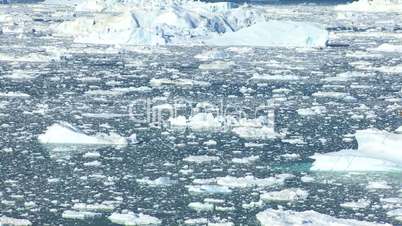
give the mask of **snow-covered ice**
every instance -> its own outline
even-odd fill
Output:
[[[330,216],[313,211],[298,212],[290,210],[280,210],[268,209],[257,214],[257,218],[262,226],[297,226],[301,225],[316,226],[324,226],[322,225],[331,226],[392,226],[389,224],[382,224],[356,220],[350,219],[341,219]]]
[[[131,212],[129,213],[114,213],[110,216],[108,218],[111,222],[116,224],[123,225],[160,225],[162,221],[155,217],[141,213],[137,214]]]
[[[99,0],[95,1],[87,0],[77,5],[76,11],[92,12],[91,16],[81,16],[71,21],[65,21],[53,27],[54,34],[65,36],[72,36],[75,42],[83,43],[106,44],[151,45],[197,45],[226,46],[270,46],[293,47],[325,47],[328,39],[328,33],[325,28],[308,22],[301,22],[270,20],[265,19],[268,15],[263,9],[246,5],[235,8],[231,7],[229,3],[210,3],[186,1],[168,1],[156,4],[154,2],[138,1]]]
[[[39,135],[38,138],[39,142],[45,144],[74,144],[97,145],[110,145],[127,146],[127,139],[115,133],[110,133],[110,135],[104,134],[99,134],[92,136],[86,134],[70,124],[65,122],[61,122],[52,125],[48,127],[44,134]]]
[[[285,189],[280,191],[276,191],[268,192],[261,194],[260,199],[266,202],[292,202],[306,199],[308,196],[308,192],[302,189],[298,188],[288,188],[290,189]]]
[[[328,32],[323,28],[317,25],[304,22],[280,21],[270,20],[270,21],[258,23],[247,28],[242,29],[236,32],[226,33],[218,37],[216,37],[206,41],[207,45],[226,46],[263,46],[286,47],[325,47],[328,39]]]
[[[316,154],[311,157],[315,160],[311,169],[315,171],[401,171],[402,155],[401,146],[402,148],[402,135],[400,134],[375,129],[357,130],[355,136],[358,143],[358,150],[342,150],[338,152],[334,152],[323,154]]]
[[[33,224],[28,220],[24,219],[22,219],[13,218],[9,217],[3,216],[1,217],[0,218],[0,225],[17,226],[29,226]]]

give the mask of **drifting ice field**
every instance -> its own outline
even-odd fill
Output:
[[[402,124],[401,14],[393,12],[370,13],[334,11],[333,7],[315,6],[266,6],[269,18],[278,20],[315,22],[326,27],[330,34],[327,48],[244,47],[124,46],[74,43],[72,38],[49,36],[49,25],[74,18],[65,7],[46,7],[39,5],[13,5],[0,8],[0,81],[0,224],[29,225],[28,219],[33,225],[106,225],[124,224],[201,225],[288,225],[296,224],[319,225],[330,222],[342,225],[402,225],[402,177],[400,173],[400,154],[394,158],[375,155],[376,162],[384,160],[394,163],[376,165],[376,173],[358,161],[359,170],[351,172],[354,156],[361,153],[367,159],[365,142],[382,143],[369,139],[354,139],[356,131],[372,128],[388,132],[379,132],[387,151],[399,145],[396,131]],[[333,167],[319,167],[318,156],[325,156],[320,160],[334,163]],[[248,120],[238,120],[239,110]],[[352,150],[352,154],[341,155],[341,150]],[[12,22],[5,17],[6,13],[14,16]],[[171,113],[172,109],[178,111],[175,118]],[[158,119],[148,119],[148,113]],[[313,154],[318,162],[313,166]],[[335,155],[316,155],[331,152]],[[160,119],[153,114],[162,113]]]

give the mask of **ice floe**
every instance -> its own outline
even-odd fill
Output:
[[[52,125],[48,127],[44,134],[39,135],[38,138],[39,142],[45,144],[74,144],[97,145],[108,145],[127,146],[127,139],[115,133],[110,133],[110,135],[104,134],[99,134],[92,136],[86,134],[70,124],[65,122],[61,122]]]
[[[160,225],[162,222],[158,218],[144,214],[140,213],[141,214],[136,214],[131,212],[129,213],[114,213],[110,216],[108,218],[111,222],[116,224],[123,225]]]
[[[389,224],[382,224],[356,220],[350,219],[341,219],[330,216],[313,211],[298,212],[290,210],[280,210],[268,209],[264,211],[259,213],[258,213],[256,217],[262,226],[296,226],[300,225],[319,226],[325,225],[328,226],[392,226]]]
[[[350,202],[346,202],[339,205],[344,208],[356,210],[359,209],[364,209],[370,206],[371,202],[370,200],[362,199],[358,199],[360,200]]]
[[[24,219],[22,219],[13,218],[9,217],[3,216],[1,217],[0,218],[0,225],[17,226],[29,226],[33,224],[28,220]]]
[[[402,135],[400,134],[383,131],[376,129],[368,129],[364,130],[358,130],[355,135],[358,145],[358,150],[342,150],[338,152],[334,152],[323,154],[316,154],[311,157],[315,160],[311,169],[315,171],[402,171],[402,153],[401,149],[402,145]]]
[[[219,161],[220,159],[220,158],[216,156],[202,155],[197,156],[193,155],[191,156],[189,156],[183,159],[183,161],[187,162],[200,163],[198,164],[211,162],[215,161]]]
[[[288,188],[290,189],[286,189],[279,191],[274,191],[261,194],[260,199],[266,202],[292,202],[306,199],[308,196],[308,192],[302,189],[298,188]]]

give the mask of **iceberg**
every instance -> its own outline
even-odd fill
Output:
[[[257,23],[251,26],[240,30],[236,32],[230,32],[205,41],[208,45],[217,46],[249,46],[272,47],[325,47],[328,39],[328,31],[320,26],[313,24],[304,22],[282,21],[271,20],[271,21]]]
[[[111,222],[116,224],[123,225],[160,225],[162,221],[158,219],[158,218],[147,215],[141,213],[139,214],[135,214],[131,212],[129,213],[121,213],[123,214],[118,213],[114,213],[110,216],[108,218]]]
[[[74,42],[80,43],[122,45],[180,45],[184,46],[201,45],[230,46],[270,46],[293,47],[325,47],[328,37],[328,31],[322,27],[308,22],[277,21],[273,20],[267,21],[267,11],[262,7],[254,7],[247,5],[234,7],[229,3],[208,3],[197,1],[150,1],[130,0],[126,1],[112,0],[86,0],[77,5],[75,9],[78,13],[78,17],[70,21],[65,21],[55,25],[51,29],[55,35],[73,37]],[[211,52],[199,58],[222,58],[223,54]]]
[[[256,215],[257,219],[262,226],[297,226],[301,225],[316,226],[320,226],[324,225],[329,226],[392,226],[389,224],[382,224],[356,220],[350,219],[341,219],[330,216],[313,211],[298,212],[290,210],[280,210],[268,209],[262,212],[261,212]]]
[[[52,125],[48,127],[45,133],[38,136],[39,142],[43,144],[72,144],[95,145],[108,145],[127,146],[127,139],[115,133],[110,133],[110,135],[104,134],[99,134],[92,136],[85,134],[70,124],[65,122],[61,122]]]
[[[398,0],[360,0],[347,4],[343,5],[339,5],[335,7],[335,10],[340,11],[349,11],[370,12],[402,12],[402,1]]]
[[[376,129],[357,130],[355,136],[358,143],[358,150],[342,150],[338,152],[334,152],[323,154],[314,154],[311,158],[315,160],[310,170],[317,171],[402,171],[402,134],[388,132]]]

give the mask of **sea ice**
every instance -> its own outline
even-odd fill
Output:
[[[147,215],[141,213],[139,214],[135,214],[131,212],[129,213],[122,214],[118,213],[114,213],[110,216],[107,218],[113,223],[123,225],[160,225],[162,222],[158,218]]]
[[[127,146],[127,139],[115,133],[110,133],[110,135],[102,134],[98,134],[93,136],[87,135],[82,132],[78,129],[70,124],[65,122],[61,122],[52,125],[48,127],[45,133],[38,136],[39,142],[45,144],[74,144],[97,145],[108,145]]]
[[[315,159],[311,170],[318,171],[401,171],[402,169],[401,165],[402,161],[402,134],[393,133],[376,129],[368,129],[364,130],[358,130],[355,135],[358,145],[358,150],[342,150],[338,152],[334,152],[323,154],[314,154],[311,158]]]
[[[339,205],[344,208],[356,210],[359,209],[364,209],[370,206],[371,202],[370,200],[362,199],[358,199],[360,200],[350,202],[346,202]]]
[[[298,212],[290,210],[280,210],[268,209],[264,211],[259,213],[258,213],[256,217],[262,226],[297,226],[301,225],[316,226],[370,226],[392,226],[389,224],[384,224],[374,223],[349,219],[341,219],[330,216],[313,211]]]
[[[323,28],[317,25],[304,22],[281,21],[269,20],[271,21],[257,23],[251,26],[232,33],[226,33],[220,36],[207,40],[206,43],[213,46],[264,46],[287,47],[325,47],[328,39],[328,32]]]
[[[191,156],[189,156],[183,159],[183,161],[188,162],[198,163],[198,164],[211,162],[215,161],[219,161],[220,159],[220,158],[216,156],[202,155],[197,156],[193,155]]]
[[[286,189],[279,191],[274,191],[261,194],[260,199],[266,202],[292,202],[306,199],[308,196],[308,192],[299,188],[288,188],[290,189]]]
[[[24,219],[22,219],[13,218],[9,217],[3,216],[1,217],[0,218],[0,225],[15,226],[29,226],[33,224],[28,220]]]

